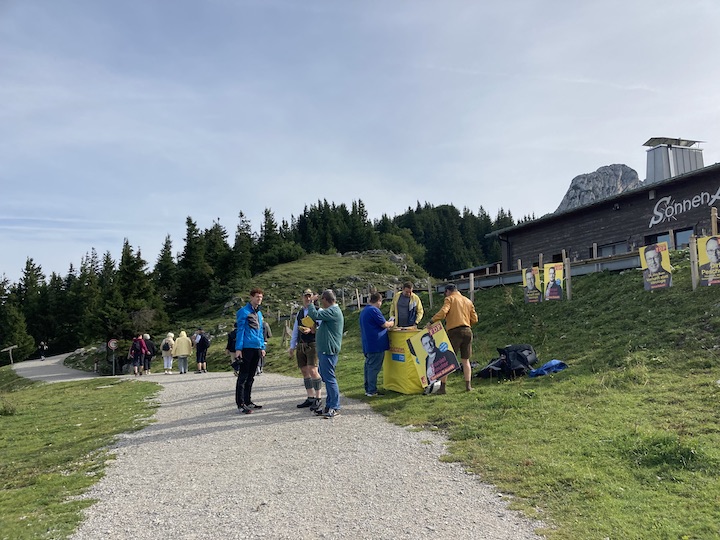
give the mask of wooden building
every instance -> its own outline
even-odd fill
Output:
[[[562,261],[563,249],[570,261],[582,261],[637,251],[639,247],[657,242],[667,241],[673,250],[688,246],[690,236],[711,234],[711,207],[720,207],[720,164],[703,167],[701,149],[692,147],[698,142],[680,139],[652,138],[645,144],[652,147],[648,152],[648,177],[641,187],[591,204],[561,213],[552,214],[492,233],[500,240],[502,251],[502,272],[515,271],[519,259],[523,267],[537,265],[540,254],[544,263]]]

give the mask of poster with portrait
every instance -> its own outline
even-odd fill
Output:
[[[720,284],[720,236],[711,236],[707,237],[700,237],[697,242],[698,250],[698,258],[700,285],[705,286],[717,285]]]
[[[419,361],[421,366],[425,366],[425,374],[422,378],[422,383],[424,387],[461,368],[453,350],[446,332],[441,322],[436,322],[427,326],[424,331],[420,331],[407,340],[409,348]]]
[[[545,288],[544,295],[544,300],[558,300],[562,299],[563,289],[562,290],[564,266],[562,262],[550,263],[544,265]]]
[[[672,286],[672,278],[668,247],[668,242],[659,242],[661,243],[652,244],[640,248],[640,254],[641,266],[643,270],[643,281],[645,290],[651,291]]]
[[[540,290],[541,284],[539,272],[539,267],[534,267],[530,268],[526,268],[522,270],[523,278],[524,297],[525,303],[538,303],[542,301],[543,295],[541,289]]]

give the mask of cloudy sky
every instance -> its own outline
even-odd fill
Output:
[[[118,257],[125,237],[153,265],[167,234],[181,250],[187,215],[206,229],[217,219],[233,234],[241,210],[258,230],[264,208],[271,208],[277,220],[289,220],[320,199],[347,204],[362,198],[372,219],[401,213],[418,202],[448,203],[477,212],[482,205],[493,217],[501,206],[518,217],[555,211],[573,177],[612,163],[625,163],[645,178],[645,141],[656,135],[703,140],[705,165],[720,161],[720,70],[720,3],[715,0],[574,2],[557,0],[508,0],[504,2],[397,0],[0,0],[0,273],[17,282],[28,256],[49,273],[64,274],[92,248]]]

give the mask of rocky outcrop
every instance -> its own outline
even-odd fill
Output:
[[[555,213],[560,213],[596,202],[642,185],[637,173],[635,170],[623,164],[614,164],[600,167],[597,171],[577,176],[573,179],[568,190]]]

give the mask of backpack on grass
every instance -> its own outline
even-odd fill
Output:
[[[478,372],[474,377],[481,378],[503,377],[509,379],[525,375],[533,368],[530,367],[538,362],[537,355],[532,346],[527,344],[518,344],[516,345],[509,345],[503,348],[498,348],[499,357],[493,360],[485,367]]]

